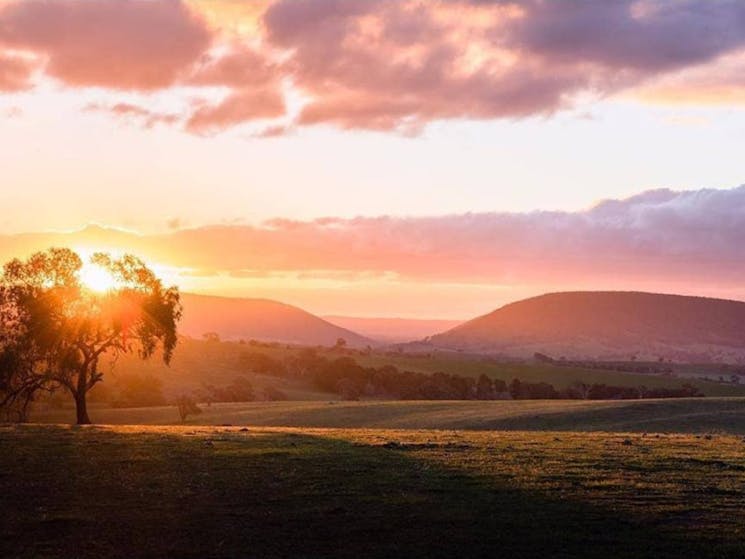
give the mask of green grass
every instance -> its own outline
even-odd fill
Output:
[[[349,430],[188,427],[111,427],[7,426],[0,429],[0,557],[194,557],[415,557],[696,558],[745,557],[745,444],[740,437],[644,436],[639,434]]]
[[[303,402],[260,402],[203,406],[203,413],[188,419],[191,424],[220,424],[309,427],[494,430],[654,432],[745,434],[745,398],[695,398],[685,399],[607,401],[544,401],[532,400],[510,401],[402,401],[346,402],[313,401]],[[174,424],[178,422],[177,409],[170,407],[119,409],[93,408],[90,415],[94,421],[107,424]],[[34,421],[61,423],[74,421],[73,409],[34,413]]]

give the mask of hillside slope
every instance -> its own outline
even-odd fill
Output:
[[[510,304],[432,338],[432,344],[440,348],[525,355],[541,352],[569,358],[628,358],[632,356],[653,359],[661,357],[682,360],[736,361],[745,357],[745,303],[719,299],[634,292],[568,292],[543,295]]]
[[[342,338],[352,347],[363,347],[371,343],[370,340],[349,330],[339,327],[299,308],[271,300],[217,297],[183,293],[182,298],[184,313],[180,328],[180,332],[188,336],[199,338],[206,332],[216,332],[224,339],[252,339],[311,345],[333,345],[338,338]]]

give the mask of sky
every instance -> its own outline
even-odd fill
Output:
[[[732,0],[631,1],[343,0],[0,0],[0,257],[5,260],[51,243],[138,253],[182,289],[216,294],[279,299],[321,314],[469,318],[506,302],[547,291],[579,289],[640,289],[745,299],[741,265],[745,227],[745,180],[741,164],[745,135],[745,4]]]

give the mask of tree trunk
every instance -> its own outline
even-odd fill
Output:
[[[91,423],[90,419],[88,415],[87,408],[86,394],[83,390],[83,392],[76,393],[75,397],[77,424],[80,425],[90,424]]]
[[[87,411],[86,390],[81,390],[83,391],[78,390],[75,395],[76,412],[77,420],[77,424],[80,425],[90,424],[91,422]]]
[[[76,406],[77,424],[82,425],[91,423],[87,410],[87,403],[86,399],[87,391],[87,376],[85,371],[81,371],[78,376],[77,388],[74,394],[75,402]]]

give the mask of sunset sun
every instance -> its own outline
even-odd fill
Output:
[[[80,281],[86,288],[99,293],[103,293],[114,289],[117,284],[116,279],[110,272],[100,265],[90,262],[86,262],[80,270]]]

